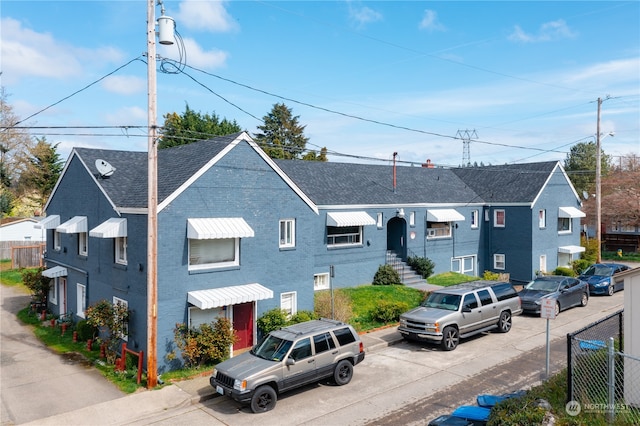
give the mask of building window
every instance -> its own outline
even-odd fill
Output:
[[[78,254],[82,256],[87,256],[88,254],[88,234],[85,232],[82,232],[78,233]]]
[[[377,222],[376,220],[377,228],[381,229],[382,227],[383,229],[383,213],[381,212],[379,213],[377,213]]]
[[[85,318],[86,304],[86,286],[78,283],[77,285],[76,300],[76,314],[78,317]]]
[[[485,222],[489,222],[490,218],[490,211],[488,210],[484,210],[484,220]]]
[[[546,210],[544,209],[540,209],[539,212],[538,218],[539,220],[539,228],[544,229],[542,228],[546,228]]]
[[[117,264],[127,265],[127,237],[117,237],[114,242],[115,246],[115,260]]]
[[[123,320],[122,327],[122,333],[118,337],[125,341],[128,341],[129,330],[128,315],[128,302],[125,300],[114,296],[113,301],[114,309],[116,305],[120,305],[125,309],[126,314]]]
[[[341,227],[327,226],[327,246],[358,246],[362,244],[363,226],[347,226]]]
[[[505,215],[505,210],[501,209],[498,209],[494,211],[494,227],[505,227],[505,220],[506,222]]]
[[[60,236],[60,232],[59,232],[56,230],[54,230],[53,233],[54,238],[53,239],[53,249],[56,251],[60,251],[61,249]]]
[[[572,229],[572,218],[564,217],[559,217],[558,220],[558,232],[561,233],[571,233]]]
[[[280,220],[279,225],[279,248],[290,248],[295,247],[295,219],[288,219],[284,220]]]
[[[546,255],[540,255],[539,260],[539,271],[542,273],[546,273],[547,271],[547,259]]]
[[[504,270],[505,268],[505,255],[503,254],[494,254],[494,269],[500,270]]]
[[[52,304],[57,305],[58,291],[58,280],[56,279],[52,279],[50,288],[49,293],[49,300]]]
[[[451,237],[451,222],[435,222],[427,221],[427,228],[426,230],[428,239],[443,238],[447,238]]]
[[[471,213],[471,228],[478,228],[479,226],[478,219],[479,221],[479,214],[478,210],[473,210]]]
[[[286,312],[287,316],[290,317],[297,313],[297,307],[296,292],[288,292],[286,293],[282,293],[280,299],[280,306],[282,310]]]
[[[189,239],[189,270],[194,270],[235,266],[239,265],[239,238],[227,238],[225,239]]]
[[[411,211],[409,215],[409,223],[410,227],[415,227],[415,211]]]
[[[321,290],[329,289],[330,287],[330,278],[329,273],[323,273],[321,274],[315,274],[314,277],[314,291]]]
[[[451,265],[451,272],[457,272],[462,274],[474,276],[475,274],[475,256],[466,256],[460,257],[452,258]]]

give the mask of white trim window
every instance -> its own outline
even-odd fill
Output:
[[[61,233],[54,229],[53,234],[53,250],[56,251],[60,251],[61,249],[61,240],[60,235]]]
[[[415,227],[415,217],[416,215],[415,211],[411,211],[409,215],[409,226],[411,227]]]
[[[464,256],[460,257],[455,257],[451,259],[451,271],[456,272],[467,275],[475,275],[476,256]]]
[[[487,208],[487,210],[484,210],[484,220],[485,222],[489,222],[490,220],[490,212]]]
[[[58,280],[57,278],[53,278],[52,280],[51,278],[51,284],[49,292],[49,302],[55,305],[57,305],[58,301]]]
[[[128,341],[129,329],[128,317],[124,322],[123,327],[123,331],[122,335],[118,336],[120,338],[125,341]],[[122,305],[127,309],[128,309],[128,301],[124,300],[115,296],[113,298],[113,305],[121,304]]]
[[[79,232],[78,235],[78,254],[82,256],[87,256],[88,254],[88,233],[86,232]]]
[[[547,256],[545,255],[540,255],[539,260],[539,270],[540,272],[545,273],[547,272]]]
[[[323,273],[319,274],[314,274],[314,291],[330,289],[330,278],[329,273]]]
[[[287,316],[290,317],[297,313],[297,293],[295,291],[291,292],[281,293],[280,298],[280,306],[282,310],[286,312]]]
[[[279,248],[292,248],[296,246],[295,239],[295,219],[284,219],[279,221]]]
[[[384,213],[380,212],[378,214],[377,212],[377,217],[376,224],[378,229],[384,228],[383,227],[383,214]]]
[[[116,237],[114,242],[115,250],[115,262],[118,264],[127,265],[128,261],[127,260],[127,237]]]
[[[86,304],[86,286],[77,282],[76,299],[76,315],[81,318],[85,318]]]
[[[451,222],[435,222],[427,221],[427,226],[426,231],[428,239],[445,238],[451,238]]]
[[[503,209],[498,209],[494,210],[494,227],[500,227],[504,228],[506,223],[506,211]]]
[[[546,210],[544,209],[540,209],[538,214],[539,228],[542,229],[546,228]]]
[[[506,256],[503,254],[494,254],[493,258],[494,262],[494,269],[499,270],[505,270],[506,264]]]
[[[331,247],[348,246],[361,246],[362,244],[363,226],[342,226],[338,227],[334,226],[327,226],[327,246]]]
[[[221,238],[219,239],[189,239],[189,261],[188,270],[194,270],[239,266],[239,238]]]
[[[558,233],[566,234],[570,234],[572,231],[572,218],[568,217],[559,217],[558,220]]]
[[[479,227],[479,221],[478,223],[479,217],[479,211],[477,210],[472,210],[471,215],[470,221],[471,223],[471,228],[474,229],[475,229]]]

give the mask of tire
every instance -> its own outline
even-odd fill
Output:
[[[334,380],[336,384],[340,386],[348,384],[351,380],[353,376],[353,365],[347,360],[340,360],[336,366],[334,372]]]
[[[498,331],[501,333],[505,333],[509,332],[512,326],[512,316],[510,312],[508,311],[503,311],[500,315],[498,323]]]
[[[614,286],[613,284],[610,284],[608,288],[608,296],[613,296],[615,291]]]
[[[257,413],[261,413],[266,412],[271,410],[275,407],[277,400],[277,395],[275,391],[271,386],[267,385],[263,385],[258,388],[255,392],[251,400],[250,405],[252,412]]]
[[[583,293],[581,299],[580,307],[586,307],[588,303],[588,295],[587,293]]]
[[[561,310],[560,303],[558,302],[556,302],[555,307],[555,316],[558,316]]]
[[[441,343],[442,349],[446,351],[450,351],[455,350],[459,342],[459,334],[457,328],[450,326],[446,326],[443,331],[443,338]]]

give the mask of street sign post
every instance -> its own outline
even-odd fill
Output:
[[[547,298],[543,298],[541,305],[541,318],[546,318],[546,367],[545,378],[549,378],[550,348],[550,324],[549,319],[556,319],[556,314],[555,310],[556,306],[556,302],[555,299]]]

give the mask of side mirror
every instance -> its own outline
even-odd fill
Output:
[[[292,366],[296,364],[294,363],[296,363],[294,359],[290,357],[288,357],[285,362],[286,366]]]
[[[469,313],[471,312],[471,308],[467,306],[463,306],[462,308],[462,312],[465,313]]]

